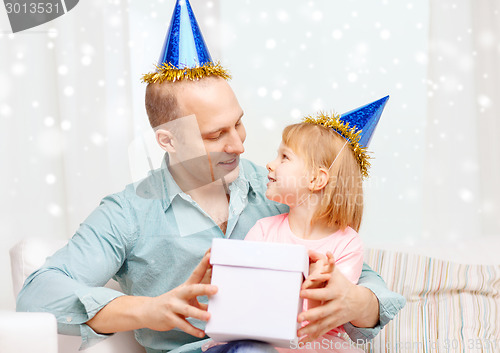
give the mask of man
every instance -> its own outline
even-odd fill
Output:
[[[82,347],[86,347],[114,332],[136,329],[136,338],[151,353],[171,351],[199,351],[205,323],[209,318],[204,301],[196,297],[214,295],[218,289],[205,281],[209,268],[209,256],[206,252],[215,237],[242,239],[258,219],[288,211],[283,206],[267,200],[264,195],[267,172],[251,163],[240,159],[246,134],[242,121],[243,112],[232,90],[222,75],[209,73],[197,80],[176,79],[149,83],[146,92],[146,107],[151,124],[155,129],[157,142],[166,153],[164,165],[136,186],[130,185],[122,192],[104,198],[99,207],[87,218],[67,245],[48,260],[44,266],[29,277],[18,298],[18,311],[47,311],[55,313],[61,333],[82,334]],[[312,340],[332,328],[343,324],[352,339],[371,339],[402,307],[402,298],[388,290],[381,279],[368,268],[363,273],[358,286],[352,285],[336,270],[326,287],[303,292],[302,297],[323,301],[323,305],[300,314],[299,320],[310,322],[298,331],[300,336],[307,335],[307,340]],[[117,279],[126,295],[102,286],[112,277]],[[190,3],[186,1],[177,4],[177,8]]]

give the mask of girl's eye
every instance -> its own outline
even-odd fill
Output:
[[[282,157],[282,159],[289,159],[287,155],[285,154],[283,154]]]

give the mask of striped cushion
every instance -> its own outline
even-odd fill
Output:
[[[392,290],[402,294],[407,299],[407,304],[398,315],[374,340],[362,347],[368,352],[500,352],[500,265],[465,265],[418,255],[391,251],[371,249],[366,251],[365,260],[376,271],[380,273]]]

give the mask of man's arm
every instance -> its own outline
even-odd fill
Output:
[[[82,349],[109,336],[103,334],[145,327],[155,329],[170,329],[176,326],[191,332],[200,331],[182,323],[179,315],[191,316],[206,320],[206,308],[196,300],[196,295],[211,295],[214,291],[213,286],[197,283],[200,272],[207,272],[208,258],[204,258],[191,277],[183,284],[169,292],[154,298],[126,296],[122,293],[103,286],[118,272],[125,261],[128,253],[135,243],[135,233],[133,215],[127,201],[119,194],[105,197],[99,207],[84,221],[68,244],[49,258],[41,268],[28,277],[17,299],[17,311],[51,312],[56,316],[59,333],[82,336]]]
[[[362,274],[357,285],[352,284],[335,268],[326,287],[317,289],[302,290],[300,294],[303,298],[322,301],[323,305],[302,313],[298,317],[299,323],[306,320],[310,323],[299,330],[299,336],[308,335],[303,341],[312,341],[334,328],[342,325],[353,341],[372,339],[397,313],[404,305],[405,301],[402,296],[389,290],[380,276],[373,271],[368,265],[364,264]]]
[[[48,258],[44,265],[28,277],[17,299],[17,311],[34,311],[51,312],[56,316],[59,332],[72,335],[81,335],[84,348],[105,337],[92,331],[85,323],[107,304],[124,294],[112,289],[103,287],[119,270],[126,259],[127,253],[132,246],[134,231],[131,226],[131,212],[128,203],[120,194],[106,196],[99,205],[80,226],[74,236],[69,241],[67,245]]]
[[[128,331],[143,328],[147,328],[158,331],[167,331],[176,327],[187,333],[201,338],[205,336],[204,332],[190,324],[185,318],[190,317],[204,321],[208,321],[210,315],[207,311],[207,305],[198,302],[197,296],[213,295],[217,292],[217,287],[207,284],[203,284],[205,276],[210,267],[209,260],[209,253],[207,253],[185,283],[166,293],[157,297],[121,296],[112,301],[99,311],[87,324],[95,331],[101,333],[112,333],[122,331]]]

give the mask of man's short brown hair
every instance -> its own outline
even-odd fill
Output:
[[[175,119],[179,118],[181,114],[179,105],[177,100],[175,83],[163,82],[165,83],[150,83],[147,85],[145,99],[145,105],[150,124],[153,129]]]
[[[180,105],[177,98],[177,94],[182,94],[183,90],[193,87],[200,88],[207,88],[215,80],[223,80],[223,78],[216,76],[208,76],[197,80],[190,80],[186,79],[173,82],[165,81],[161,83],[149,83],[146,89],[145,104],[147,113],[151,127],[154,129],[166,123],[181,117],[183,113]]]

